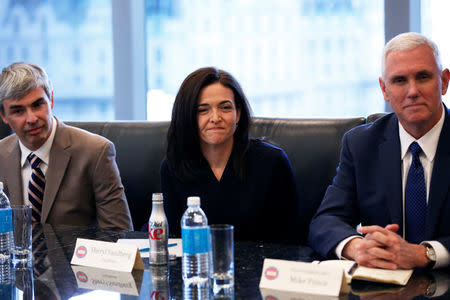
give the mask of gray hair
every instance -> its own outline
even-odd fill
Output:
[[[39,87],[43,88],[49,100],[51,100],[52,86],[44,69],[36,65],[30,63],[18,62],[19,63],[14,63],[7,67],[5,67],[0,75],[0,111],[4,114],[3,101],[6,99],[12,99],[16,100],[22,98],[31,91]]]
[[[386,60],[389,53],[393,52],[409,50],[413,49],[420,46],[425,45],[431,49],[435,59],[436,64],[439,70],[442,71],[442,65],[438,48],[436,44],[428,38],[423,35],[417,33],[411,32],[403,33],[398,35],[393,38],[385,45],[382,56],[382,74],[383,80],[385,77]]]

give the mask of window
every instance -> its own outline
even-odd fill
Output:
[[[437,45],[440,51],[442,64],[444,68],[450,68],[450,41],[448,38],[448,12],[450,8],[450,1],[442,0],[423,0],[422,3],[421,13],[422,29],[422,33],[431,38]],[[446,95],[442,97],[447,106],[450,105],[450,101],[449,90]]]
[[[0,1],[0,45],[7,45],[6,55],[0,55],[0,64],[2,68],[16,61],[28,61],[43,66],[46,70],[53,84],[55,101],[54,113],[62,120],[114,120],[113,93],[112,38],[111,23],[111,0],[65,0],[53,1]],[[103,55],[94,55],[101,52]]]
[[[384,43],[383,19],[384,15],[383,1],[343,0],[263,0],[216,0],[202,1],[180,0],[166,0],[164,7],[158,0],[146,0],[147,64],[148,92],[148,119],[153,120],[169,120],[174,98],[183,79],[195,69],[206,66],[215,66],[233,74],[241,84],[249,100],[255,116],[270,117],[332,117],[359,116],[384,111],[384,102],[378,83],[382,47]]]
[[[95,0],[24,0],[20,1],[0,1],[0,46],[0,67],[26,59],[44,67],[53,81],[55,93],[55,113],[61,120],[82,120],[143,119],[146,101],[148,120],[169,120],[174,97],[183,79],[198,67],[213,65],[231,72],[242,85],[256,116],[275,117],[334,117],[361,116],[386,110],[378,83],[381,50],[384,44],[384,27],[388,36],[411,27],[409,20],[410,11],[404,6],[418,1],[362,0],[207,0],[135,0],[131,1]],[[422,0],[422,30],[437,42],[441,50],[444,65],[449,67],[445,31],[445,13],[449,5],[446,0]],[[384,19],[384,4],[388,12],[399,7],[393,22]],[[119,17],[129,11],[133,12],[125,20]],[[145,99],[145,79],[147,83],[147,99]],[[113,31],[115,56],[113,62]],[[145,28],[141,25],[145,14]],[[134,49],[141,51],[137,56]]]

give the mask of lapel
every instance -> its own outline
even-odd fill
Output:
[[[380,191],[382,191],[390,216],[390,224],[398,224],[400,227],[398,233],[402,236],[403,228],[402,195],[402,182],[400,148],[400,143],[398,131],[398,119],[393,113],[384,127],[383,133],[384,137],[384,141],[379,144],[379,155],[378,160],[380,165],[378,177],[378,181],[382,185],[378,187]]]
[[[426,239],[432,239],[437,231],[441,213],[440,212],[443,207],[444,203],[447,199],[449,187],[450,169],[450,128],[449,113],[446,107],[444,105],[445,114],[445,118],[443,126],[436,151],[435,159],[431,178],[427,213],[426,224]]]
[[[21,157],[21,153],[19,145],[17,136],[15,135],[11,142],[6,146],[2,155],[4,156],[4,160],[8,166],[3,169],[5,175],[4,179],[6,188],[5,192],[7,193],[11,203],[11,205],[19,205],[23,204],[23,188],[20,161]]]
[[[54,140],[50,152],[49,164],[46,175],[46,185],[44,195],[43,207],[42,208],[41,223],[45,223],[54,202],[70,160],[71,154],[67,150],[71,145],[70,133],[64,124],[55,118],[57,121],[57,126]]]

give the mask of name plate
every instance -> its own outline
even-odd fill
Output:
[[[122,244],[100,241],[78,238],[76,244],[74,253],[71,262],[71,264],[93,267],[124,272],[130,272],[134,269],[144,270],[144,266],[137,246],[133,245]]]
[[[262,299],[269,300],[339,300],[346,299],[341,296],[332,296],[312,294],[308,294],[296,292],[290,292],[270,289],[260,288]]]
[[[143,271],[142,270],[138,270],[131,272],[120,272],[96,268],[81,266],[72,266],[72,270],[76,278],[77,282],[78,288],[97,290],[102,290],[118,292],[122,294],[137,296],[139,296],[139,292],[141,287]]]
[[[262,289],[276,290],[280,291],[328,296],[337,296],[339,295],[344,276],[342,268],[332,267],[325,267],[314,264],[274,259],[265,259],[259,287]]]

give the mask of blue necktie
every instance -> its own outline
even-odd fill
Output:
[[[419,156],[422,151],[417,142],[413,142],[409,148],[412,154],[412,162],[408,174],[405,190],[405,203],[406,225],[406,239],[408,242],[417,244],[421,242],[425,239],[425,225],[427,208],[426,197],[426,188],[424,176],[424,172]]]

